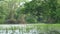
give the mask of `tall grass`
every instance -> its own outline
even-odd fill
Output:
[[[29,25],[24,25],[20,26],[22,25],[15,26],[5,27],[4,29],[4,26],[0,26],[0,34],[60,34],[60,25],[58,24],[41,24],[43,25],[39,24],[33,24]]]

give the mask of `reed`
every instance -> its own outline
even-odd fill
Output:
[[[24,27],[19,25],[20,26],[13,26],[2,28],[5,26],[1,27],[3,26],[0,26],[0,34],[60,34],[60,25],[58,24],[45,24],[41,25],[37,24],[34,24],[30,25],[25,25]]]

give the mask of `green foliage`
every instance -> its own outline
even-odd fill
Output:
[[[1,24],[3,22],[5,23],[6,20],[12,21],[13,20],[14,21],[15,20],[17,24],[18,20],[20,24],[20,22],[35,23],[41,23],[39,22],[44,23],[59,23],[60,21],[60,5],[59,0],[33,0],[29,2],[28,0],[23,0],[25,1],[21,0],[2,0],[4,1],[0,0],[0,20],[3,20],[2,21],[2,22],[0,21]],[[25,4],[22,4],[23,3]]]
[[[40,16],[42,16],[43,22],[46,22],[46,23],[57,23],[60,20],[60,17],[57,15],[58,13],[57,13],[58,11],[56,11],[58,8],[57,8],[57,5],[58,3],[57,3],[57,0],[43,0],[43,1],[42,0],[32,0],[31,2],[25,4],[25,10],[24,10],[27,15],[29,12],[31,15],[33,15],[33,16],[37,16],[38,18],[37,19],[41,18]],[[59,12],[60,13],[60,12]],[[58,17],[59,17],[59,18]],[[45,21],[44,21],[45,20]]]

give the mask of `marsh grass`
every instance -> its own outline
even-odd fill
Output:
[[[0,26],[0,34],[60,34],[60,25],[58,24],[31,24],[31,25],[19,26],[21,25],[17,26],[13,26],[2,28],[5,26]]]

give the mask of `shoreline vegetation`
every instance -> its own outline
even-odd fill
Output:
[[[9,25],[0,25],[0,27],[5,28],[3,29],[11,27],[17,27],[15,28],[20,27],[25,27],[23,28],[28,27],[39,27],[37,26],[42,27],[48,27],[46,26],[50,27],[54,27],[52,28],[57,27],[59,27],[60,29],[59,25],[60,27],[60,24],[18,24],[14,25],[16,24],[12,25],[11,24]]]
[[[22,24],[22,25],[0,25],[0,33],[2,33],[2,34],[5,33],[6,34],[6,33],[9,33],[10,34],[10,33],[13,33],[14,34],[15,33],[15,34],[17,33],[17,34],[20,34],[21,33],[21,34],[26,34],[27,33],[27,34],[41,34],[42,33],[42,34],[54,34],[55,33],[55,34],[60,34],[60,25],[59,24],[27,24],[27,25],[25,24],[26,25]],[[4,26],[7,26],[4,28]],[[2,33],[2,32],[4,32]]]
[[[60,34],[60,0],[0,0],[0,34]]]

